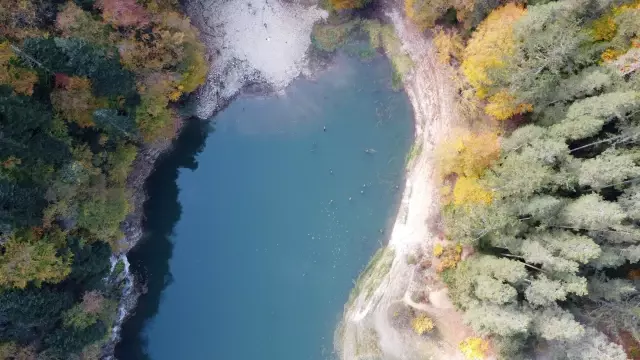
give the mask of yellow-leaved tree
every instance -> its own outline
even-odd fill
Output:
[[[32,95],[34,86],[38,79],[37,74],[32,70],[16,65],[17,61],[18,60],[13,51],[9,42],[5,41],[6,42],[0,42],[0,84],[5,84],[11,86],[16,93],[24,95]]]
[[[60,255],[60,248],[66,246],[65,234],[60,229],[55,229],[48,233],[43,235],[41,229],[33,229],[12,235],[4,245],[4,252],[0,257],[0,286],[8,287],[25,288],[31,281],[38,285],[44,282],[56,283],[61,281],[70,273],[72,257],[68,254],[64,253]]]
[[[475,337],[469,337],[460,343],[459,346],[460,351],[462,352],[466,359],[471,360],[484,360],[489,349],[489,346],[487,342],[481,338]]]
[[[457,178],[453,191],[453,202],[455,205],[476,204],[489,204],[493,199],[492,192],[481,185],[478,178],[474,176],[469,177],[465,176]]]
[[[479,177],[489,165],[499,158],[500,152],[500,147],[497,133],[486,131],[474,134],[463,130],[456,130],[450,139],[439,144],[436,151],[438,161],[437,168],[442,178],[454,173],[460,176]]]
[[[518,103],[514,97],[505,90],[502,90],[488,98],[488,103],[485,107],[485,113],[498,120],[505,120],[516,114],[528,112],[534,110],[531,104]]]
[[[459,60],[462,56],[464,49],[463,41],[460,33],[454,30],[452,31],[446,31],[442,29],[438,29],[434,36],[433,42],[436,47],[438,61],[444,64],[449,64],[452,59]]]
[[[426,315],[422,314],[417,316],[412,320],[411,325],[413,329],[418,335],[422,335],[429,332],[433,330],[435,326],[434,325],[433,320]]]
[[[437,169],[442,179],[455,174],[452,195],[445,195],[444,203],[452,203],[457,206],[463,206],[469,204],[489,204],[493,198],[492,192],[481,185],[479,179],[487,168],[500,157],[500,148],[498,136],[495,132],[484,131],[476,134],[458,130],[456,135],[449,140],[440,144],[436,150]],[[449,194],[452,190],[446,185],[444,193]]]
[[[493,84],[488,75],[488,72],[493,69],[497,69],[505,66],[507,58],[512,55],[516,48],[514,41],[513,26],[517,20],[525,14],[526,10],[519,6],[510,3],[493,11],[489,15],[478,27],[469,41],[464,52],[464,59],[462,65],[462,69],[464,74],[476,90],[479,97],[484,98],[488,95]]]
[[[513,26],[527,11],[521,7],[510,3],[493,11],[478,27],[469,41],[463,53],[462,72],[475,90],[477,96],[481,99],[487,99],[488,103],[485,109],[486,113],[499,120],[506,120],[514,115],[523,113],[532,110],[532,105],[520,103],[505,90],[498,87],[489,76],[490,72],[506,67],[509,61],[509,57],[513,55],[516,49],[513,31]]]

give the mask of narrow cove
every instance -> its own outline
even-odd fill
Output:
[[[391,90],[391,67],[382,56],[366,62],[340,54],[329,69],[319,74],[316,80],[296,80],[282,95],[267,97],[240,96],[226,109],[215,116],[215,132],[208,133],[206,124],[194,122],[189,124],[177,142],[175,150],[162,159],[147,185],[150,197],[146,205],[146,240],[130,254],[132,269],[147,282],[148,292],[142,296],[135,315],[125,323],[117,355],[120,360],[227,359],[319,360],[332,358],[334,329],[354,280],[386,236],[397,210],[402,188],[406,157],[413,139],[412,113],[406,94]]]

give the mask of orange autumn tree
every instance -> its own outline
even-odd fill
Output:
[[[22,40],[26,38],[42,35],[43,31],[37,27],[44,22],[42,18],[39,18],[36,3],[35,1],[15,0],[2,0],[0,3],[0,38],[9,38],[13,40]]]
[[[95,4],[96,8],[102,11],[102,16],[105,21],[115,26],[128,27],[141,27],[149,24],[151,16],[147,10],[135,0],[98,0]]]
[[[69,1],[61,7],[56,17],[56,29],[59,30],[64,37],[73,37],[80,38],[88,42],[103,45],[113,45],[120,35],[102,21],[98,20],[90,13],[85,11],[73,2]]]
[[[405,0],[404,4],[406,16],[410,19],[423,30],[431,27],[435,24],[436,20],[442,16],[451,5],[448,1],[444,0]]]
[[[463,55],[462,71],[469,82],[474,88],[479,99],[488,99],[488,103],[485,109],[486,113],[499,120],[504,120],[516,114],[532,110],[530,105],[520,104],[507,92],[498,88],[490,76],[490,72],[506,67],[509,57],[513,55],[516,50],[513,29],[514,24],[527,12],[521,7],[511,3],[493,11],[478,27],[469,41]]]
[[[50,96],[53,107],[65,120],[76,123],[81,127],[89,127],[94,125],[93,118],[93,112],[98,108],[99,102],[93,95],[91,89],[91,83],[89,79],[82,77],[70,77],[63,74],[56,74],[56,87]]]

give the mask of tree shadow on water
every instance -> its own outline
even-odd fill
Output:
[[[174,140],[173,149],[158,160],[156,167],[146,182],[146,188],[149,198],[144,205],[144,236],[139,245],[128,255],[133,273],[146,284],[146,293],[141,295],[135,312],[125,323],[121,332],[122,338],[115,351],[118,360],[151,360],[147,350],[148,341],[143,333],[146,325],[158,312],[161,296],[164,290],[173,280],[169,268],[169,261],[172,257],[173,245],[170,238],[173,234],[173,230],[181,215],[181,206],[178,200],[179,191],[177,181],[180,168],[196,170],[198,166],[196,156],[203,150],[207,136],[212,130],[211,123],[193,119],[187,122],[178,139]]]

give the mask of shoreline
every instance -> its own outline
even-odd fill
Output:
[[[212,26],[205,10],[207,4],[212,6],[209,12],[215,12],[215,7],[209,0],[189,0],[183,5],[194,26],[200,31],[200,36],[207,49],[210,65],[206,82],[193,93],[189,95],[182,107],[187,109],[173,139],[166,139],[144,146],[138,153],[132,165],[132,171],[127,180],[127,188],[131,193],[131,211],[121,225],[125,235],[121,242],[123,248],[113,255],[125,260],[128,253],[140,244],[144,236],[144,205],[148,198],[146,182],[155,169],[161,157],[167,156],[172,152],[186,121],[212,121],[216,114],[225,109],[233,100],[242,95],[268,96],[275,95],[294,80],[300,77],[312,78],[315,73],[327,67],[329,63],[311,57],[311,25],[325,16],[325,12],[311,4],[298,8],[285,6],[275,10],[270,7],[272,14],[266,20],[263,15],[264,31],[268,30],[267,20],[275,23],[271,28],[277,28],[278,23],[282,21],[282,16],[292,15],[295,19],[293,26],[300,36],[296,37],[298,45],[306,47],[303,53],[294,50],[285,63],[279,64],[274,68],[271,64],[253,63],[237,59],[236,53],[228,49],[224,42],[228,34],[213,34],[210,30]],[[102,359],[111,360],[115,359],[115,348],[120,341],[122,327],[135,310],[144,286],[136,274],[129,272],[128,267],[126,272],[108,280],[125,284],[118,307],[118,318],[112,330],[112,337],[102,348]],[[222,26],[229,26],[233,29],[236,25],[232,22],[223,22]],[[265,68],[275,73],[263,75]],[[294,26],[297,19],[302,25],[298,27]],[[235,13],[239,17],[242,21],[242,14]],[[287,31],[282,35],[291,36]],[[278,71],[278,66],[282,67],[283,71]]]
[[[387,245],[379,250],[386,254],[394,254],[391,262],[374,257],[355,285],[354,293],[345,307],[343,319],[336,331],[336,349],[342,360],[366,359],[369,355],[408,359],[420,359],[429,354],[435,359],[463,359],[456,347],[460,337],[465,333],[456,334],[444,324],[452,318],[454,324],[462,326],[458,315],[448,300],[445,289],[440,285],[434,270],[409,261],[410,257],[430,259],[432,246],[440,238],[438,226],[440,210],[438,185],[433,164],[435,146],[449,134],[455,118],[452,89],[449,85],[448,73],[436,61],[433,47],[429,39],[404,19],[392,4],[387,4],[388,9],[385,13],[402,43],[403,47],[415,64],[409,75],[403,80],[404,88],[413,108],[415,127],[414,147],[420,149],[408,164],[403,195]],[[390,319],[390,312],[397,314],[398,305],[420,311],[426,311],[433,319],[443,338],[438,341],[416,335],[411,329],[397,328]],[[429,305],[416,303],[412,299],[413,291],[428,290]]]
[[[389,304],[408,298],[416,267],[405,263],[408,256],[422,254],[429,250],[432,244],[426,240],[433,236],[429,224],[439,212],[437,197],[437,187],[429,179],[433,178],[432,154],[438,135],[446,135],[449,127],[452,105],[447,110],[447,102],[440,101],[444,96],[447,81],[438,70],[430,45],[416,29],[407,28],[401,15],[394,11],[383,13],[396,30],[405,50],[417,64],[410,75],[402,80],[413,109],[415,129],[414,145],[420,148],[419,152],[407,165],[405,186],[395,219],[388,241],[383,249],[392,250],[392,263],[382,262],[388,267],[387,280],[376,284],[372,302],[357,295],[352,307],[359,310],[350,312],[345,308],[345,318],[349,321],[360,322],[373,313],[378,313],[381,302]],[[120,253],[122,257],[141,243],[144,233],[144,204],[148,198],[145,182],[154,170],[160,158],[172,152],[175,140],[180,136],[181,126],[175,139],[162,141],[143,148],[134,162],[134,169],[127,183],[132,192],[133,211],[128,215],[124,223],[126,249]],[[211,80],[217,65],[212,64],[207,82],[186,100],[195,110],[191,117],[200,119],[186,121],[209,121],[239,96],[246,94],[259,96],[276,95],[281,88],[259,76],[244,76],[232,92],[227,87],[225,96],[217,89],[213,98],[207,88],[217,88],[221,79]],[[123,315],[113,331],[118,335],[122,326],[135,310],[142,288],[135,274],[127,273],[125,281],[132,282],[132,291],[125,292],[118,309]],[[329,64],[314,64],[309,47],[304,56],[305,64],[289,82],[300,77],[313,78],[313,74]],[[115,347],[119,341],[119,336],[115,336],[104,348],[103,358],[113,359]],[[385,344],[381,338],[381,348],[391,354],[402,351],[397,344]],[[215,52],[216,44],[204,41],[210,53]],[[198,107],[203,105],[214,111],[204,113]],[[201,27],[202,37],[210,38],[211,34],[206,34]],[[204,26],[201,19],[194,24],[198,27]],[[432,119],[442,120],[441,112],[446,120],[438,122]],[[202,2],[194,1],[195,5],[203,6]]]

